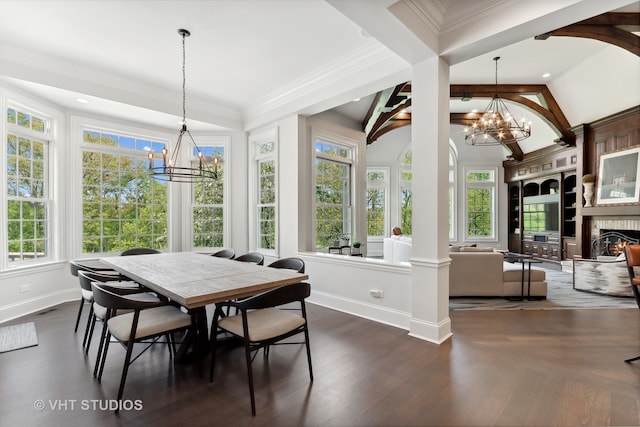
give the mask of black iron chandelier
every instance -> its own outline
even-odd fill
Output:
[[[507,145],[526,139],[531,135],[531,122],[527,122],[523,117],[521,123],[515,120],[502,99],[498,96],[498,82],[497,77],[498,61],[501,57],[494,57],[495,65],[495,94],[491,101],[480,118],[475,121],[470,127],[465,127],[465,141],[468,145],[479,146],[484,146]]]
[[[180,182],[193,182],[208,179],[217,179],[218,175],[218,166],[220,159],[216,156],[205,156],[196,143],[187,127],[186,120],[186,90],[185,45],[185,38],[191,35],[189,31],[185,29],[179,29],[178,32],[182,38],[182,126],[177,141],[174,152],[170,155],[168,149],[164,146],[161,153],[148,152],[149,166],[149,173],[155,179],[163,181]],[[197,155],[198,161],[188,160],[186,166],[179,166],[182,141],[186,134],[194,148],[193,153]],[[155,166],[161,159],[162,165]]]

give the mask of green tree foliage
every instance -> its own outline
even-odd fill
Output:
[[[148,174],[146,162],[142,156],[137,157],[116,153],[112,154],[86,150],[83,154],[83,249],[85,253],[117,252],[134,247],[146,247],[158,249],[166,249],[168,244],[167,237],[167,184],[153,179]],[[83,134],[84,142],[115,147],[119,145],[118,136],[114,135],[88,131]]]

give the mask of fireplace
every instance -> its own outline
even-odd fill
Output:
[[[600,256],[605,256],[616,257],[623,253],[625,246],[629,244],[635,245],[640,243],[640,231],[630,230],[622,230],[618,231],[610,230],[602,230],[600,236],[592,240],[591,249],[591,258],[596,259]]]
[[[591,242],[591,249],[590,258],[595,260],[599,256],[605,256],[616,257],[622,253],[627,244],[640,244],[640,219],[631,218],[633,219],[602,219],[594,220],[592,224],[591,236],[594,236]]]

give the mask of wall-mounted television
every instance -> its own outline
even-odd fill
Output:
[[[525,232],[536,233],[559,233],[560,229],[559,198],[557,194],[552,195],[536,196],[523,198],[523,227]]]

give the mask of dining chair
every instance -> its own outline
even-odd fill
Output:
[[[155,249],[142,247],[136,247],[138,248],[133,248],[125,250],[119,254],[121,255],[119,256],[131,256],[138,255],[153,254],[157,254],[161,253],[160,251]]]
[[[171,357],[175,355],[175,341],[172,333],[190,330],[193,336],[197,337],[195,317],[191,314],[185,313],[179,308],[166,301],[149,301],[139,294],[125,294],[118,288],[92,281],[92,287],[95,301],[107,309],[106,318],[106,334],[103,348],[99,354],[100,360],[98,373],[96,379],[101,382],[102,377],[110,342],[112,337],[126,348],[126,353],[118,391],[117,400],[121,400],[130,364],[133,362],[162,336],[166,336]],[[202,372],[199,343],[197,338],[194,341],[195,354],[201,377]],[[147,346],[132,359],[134,344],[144,342]],[[114,315],[118,310],[132,310],[126,314]]]
[[[102,267],[98,263],[94,262],[90,263],[81,261],[82,260],[77,261],[69,261],[70,272],[72,276],[77,277],[80,270],[87,271],[97,272],[99,271],[104,274],[110,274],[121,277],[119,273],[108,267],[106,265]],[[81,287],[82,294],[81,295],[78,312],[74,329],[74,333],[76,333],[79,325],[84,306],[87,303],[92,304],[93,300],[91,289],[86,289]],[[87,320],[90,321],[91,313]]]
[[[235,251],[234,250],[230,248],[226,248],[218,251],[212,254],[211,256],[217,257],[230,259],[234,259],[235,255]]]
[[[244,254],[235,258],[234,260],[236,261],[253,263],[257,265],[264,265],[264,255],[258,252],[251,252]]]
[[[129,290],[133,293],[137,293],[144,292],[144,288],[135,282],[129,281],[126,277],[87,271],[79,270],[77,273],[83,296],[91,304],[84,335],[83,342],[84,354],[88,353],[92,338],[96,321],[98,320],[103,321],[106,313],[106,309],[95,302],[93,296],[93,292],[91,282],[97,281],[103,283],[111,282],[111,286]]]
[[[306,348],[310,379],[313,383],[313,376],[305,300],[310,294],[310,285],[306,283],[286,285],[241,301],[230,301],[216,304],[211,329],[211,355],[210,382],[212,382],[215,366],[217,336],[221,333],[227,332],[243,341],[247,368],[252,415],[256,416],[252,363],[255,357],[251,354],[263,348],[279,344],[305,344]],[[276,308],[278,306],[290,303],[300,303],[301,315]],[[303,342],[288,342],[281,343],[282,340],[301,333],[305,334]],[[237,308],[239,314],[232,316],[226,316],[225,311],[231,307]],[[269,356],[270,352],[265,351],[265,361]]]
[[[637,304],[640,310],[640,292],[639,288],[640,284],[640,276],[636,275],[636,268],[640,268],[640,245],[627,245],[625,248],[625,256],[627,265],[631,288]],[[625,360],[625,362],[629,363],[640,359],[640,355]]]
[[[282,258],[275,261],[268,265],[268,267],[283,269],[289,269],[295,271],[299,273],[305,273],[305,264],[303,260],[299,258],[293,257],[288,258]]]

